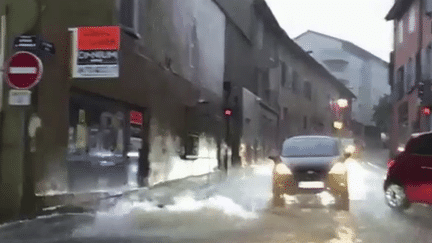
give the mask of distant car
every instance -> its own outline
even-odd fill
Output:
[[[269,157],[275,161],[275,165],[273,175],[273,193],[275,202],[283,200],[283,194],[293,195],[302,194],[316,194],[324,191],[328,191],[336,198],[336,209],[349,211],[349,198],[347,174],[347,170],[344,163],[349,156],[349,153],[343,153],[340,146],[338,139],[326,136],[298,136],[287,139],[283,144],[281,155],[273,155]]]
[[[388,205],[392,208],[398,210],[404,210],[409,208],[412,203],[420,203],[432,205],[432,132],[422,133],[413,134],[404,148],[394,159],[390,159],[387,164],[388,169],[384,184],[385,199]]]

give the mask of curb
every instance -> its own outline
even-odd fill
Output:
[[[102,206],[109,206],[114,202],[110,202],[109,200],[116,201],[122,198],[128,198],[134,195],[148,197],[151,192],[160,188],[167,187],[183,182],[187,182],[189,180],[198,179],[202,179],[202,182],[191,182],[185,190],[196,188],[205,188],[205,187],[225,179],[224,172],[222,171],[215,171],[217,172],[208,173],[203,175],[191,176],[179,179],[172,180],[156,184],[150,187],[136,188],[113,194],[107,191],[99,192],[71,193],[37,196],[38,206],[36,216],[48,215],[58,213],[75,213],[94,212]],[[104,201],[109,201],[105,204]]]

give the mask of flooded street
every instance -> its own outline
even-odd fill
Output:
[[[393,242],[427,242],[431,235],[432,224],[430,220],[432,212],[427,206],[415,205],[408,211],[401,213],[393,212],[384,202],[382,186],[385,170],[371,163],[348,160],[351,205],[350,212],[336,211],[325,206],[331,199],[323,193],[320,198],[305,196],[290,197],[285,195],[285,205],[281,207],[273,207],[271,199],[271,165],[254,167],[240,172],[234,172],[222,183],[190,188],[180,191],[181,183],[176,188],[162,187],[126,198],[120,199],[115,206],[107,210],[101,210],[95,214],[74,214],[40,217],[34,220],[2,225],[0,229],[0,242],[7,242],[223,242]]]

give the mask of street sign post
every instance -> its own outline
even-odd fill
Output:
[[[42,62],[37,56],[29,52],[24,51],[15,53],[8,61],[5,71],[6,73],[6,79],[9,86],[15,89],[30,89],[37,85],[41,79],[43,71],[43,67]]]
[[[21,50],[37,50],[38,40],[37,36],[33,35],[22,35],[20,36],[15,38],[14,43],[14,49]]]
[[[9,105],[16,106],[26,106],[31,104],[31,91],[29,90],[10,90],[9,93]]]

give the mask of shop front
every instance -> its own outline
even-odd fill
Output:
[[[70,191],[85,191],[112,188],[122,188],[131,184],[136,184],[138,163],[142,146],[142,139],[143,133],[142,124],[143,112],[134,110],[126,104],[97,96],[74,93],[71,95],[69,109],[69,137],[67,159],[68,185]]]

